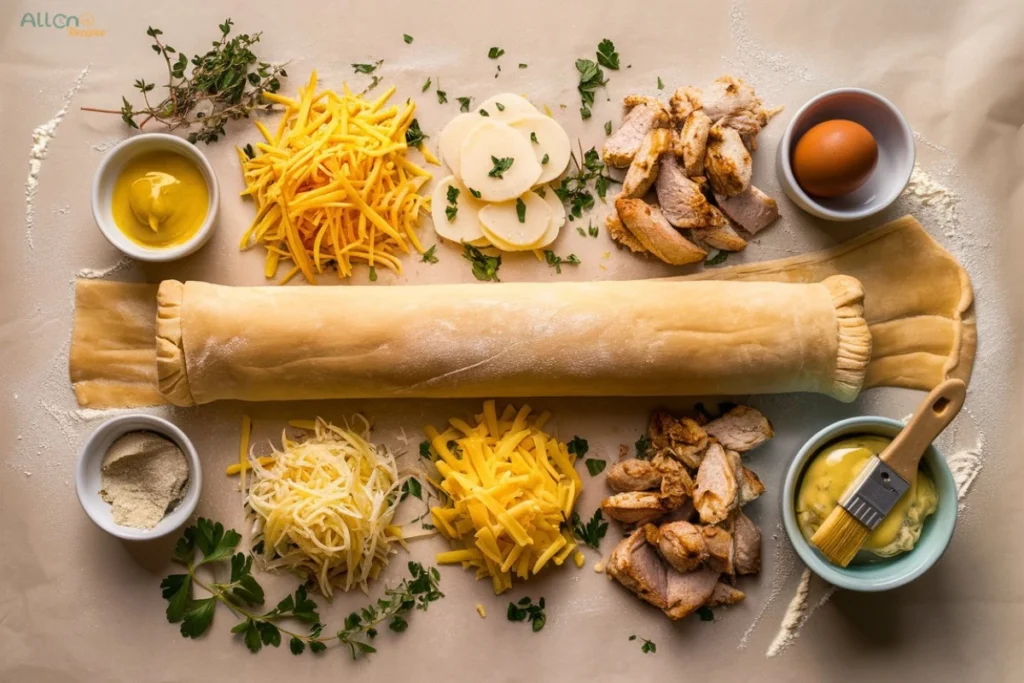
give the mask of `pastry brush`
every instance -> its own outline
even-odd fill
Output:
[[[933,389],[905,427],[879,456],[873,456],[846,489],[838,504],[810,540],[832,563],[845,568],[854,557],[871,531],[875,529],[910,487],[916,475],[921,457],[932,442],[946,427],[959,412],[965,400],[966,384],[958,379],[949,379]]]

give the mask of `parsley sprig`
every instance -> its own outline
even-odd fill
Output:
[[[590,519],[585,525],[577,512],[573,512],[571,520],[572,530],[575,537],[586,545],[596,550],[599,550],[600,544],[606,533],[609,525],[604,519],[601,509],[597,508]]]
[[[594,104],[596,90],[607,83],[604,73],[597,63],[588,59],[577,59],[575,65],[579,75],[579,83],[577,88],[581,98],[581,103],[580,113],[583,120],[589,119],[591,115],[591,108]]]
[[[546,623],[545,602],[544,596],[540,598],[537,604],[533,604],[531,598],[527,596],[522,598],[516,603],[510,602],[507,611],[507,617],[509,621],[517,622],[530,621],[533,633],[541,630]]]
[[[554,190],[562,202],[568,205],[568,217],[570,221],[581,218],[584,212],[592,210],[595,204],[594,194],[589,190],[592,182],[594,191],[603,202],[610,183],[619,182],[606,173],[605,166],[596,149],[592,147],[584,153],[580,145],[580,157],[574,151],[570,156],[576,168],[576,173],[568,173]]]
[[[643,641],[642,642],[641,651],[646,654],[649,653],[656,653],[656,645],[653,641],[640,637],[639,640]],[[629,641],[634,641],[638,639],[637,635],[634,634],[629,637]]]
[[[635,443],[636,457],[639,459],[648,459],[652,458],[650,441],[647,435],[643,434]]]
[[[492,155],[491,158],[493,164],[492,169],[488,172],[488,176],[502,179],[504,173],[510,169],[514,163],[514,158],[510,157],[505,157],[499,158]]]
[[[614,43],[610,40],[606,38],[601,41],[598,45],[597,52],[597,60],[600,65],[611,70],[619,70],[620,66],[619,55],[615,49]]]
[[[166,617],[168,622],[178,624],[181,636],[195,639],[208,631],[212,623],[218,602],[223,604],[239,619],[230,631],[240,636],[248,649],[255,654],[265,646],[279,647],[283,637],[289,638],[289,650],[298,656],[308,648],[313,654],[323,652],[331,641],[336,640],[349,647],[353,657],[377,651],[370,643],[377,634],[376,626],[387,620],[392,631],[403,632],[408,626],[407,617],[413,608],[426,610],[431,603],[445,596],[439,590],[439,574],[435,568],[426,569],[418,563],[410,562],[408,568],[412,579],[404,579],[398,586],[386,590],[383,599],[346,617],[344,628],[332,636],[323,634],[326,627],[321,623],[317,604],[308,596],[305,586],[300,586],[271,609],[263,611],[265,592],[252,573],[252,556],[236,551],[242,537],[238,532],[205,518],[199,518],[196,524],[185,529],[173,552],[173,561],[185,567],[185,573],[171,574],[161,582],[162,596],[167,600]],[[210,581],[199,576],[199,569],[205,567],[209,571],[227,562],[230,567],[228,582]],[[304,633],[280,625],[285,620],[296,621],[308,627],[308,632]],[[197,598],[193,595],[196,586],[208,593],[209,597]]]
[[[475,278],[481,281],[490,281],[499,282],[498,273],[502,261],[501,256],[490,256],[484,253],[478,248],[468,243],[464,244],[463,257],[472,264],[472,271]]]
[[[190,143],[215,142],[226,134],[225,127],[228,122],[249,117],[252,112],[272,110],[274,105],[263,100],[264,93],[279,91],[280,79],[288,75],[282,66],[259,60],[252,48],[261,38],[261,33],[230,36],[234,22],[229,18],[219,25],[220,37],[205,54],[189,57],[161,39],[163,32],[150,26],[145,33],[154,40],[150,47],[165,61],[167,71],[166,98],[153,104],[149,96],[157,85],[140,78],[133,84],[142,96],[146,106],[137,109],[123,96],[120,110],[82,107],[86,111],[120,115],[125,124],[131,128],[140,129],[153,120],[163,124],[170,130],[200,126],[186,136]],[[186,76],[186,71],[191,63],[191,73]]]
[[[549,250],[544,250],[544,256],[547,264],[555,269],[557,274],[561,274],[562,270],[561,268],[563,264],[568,265],[578,265],[582,262],[574,253],[566,257],[562,257]]]

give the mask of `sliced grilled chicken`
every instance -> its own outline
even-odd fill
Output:
[[[652,464],[662,477],[660,489],[662,507],[666,512],[677,509],[692,497],[694,484],[690,475],[683,465],[672,457],[664,454],[656,454],[652,460]]]
[[[668,570],[652,546],[648,545],[642,528],[635,531],[619,543],[612,553],[606,566],[606,572],[610,578],[615,580],[647,602],[661,609],[665,609],[668,605],[667,574]]]
[[[617,492],[646,491],[660,488],[662,483],[662,475],[650,461],[633,458],[613,464],[609,469],[606,475],[606,482],[611,489]]]
[[[716,524],[727,519],[729,515],[738,505],[739,484],[736,479],[735,470],[724,448],[716,442],[712,442],[707,448],[696,477],[693,501],[702,522],[706,524]]]
[[[733,562],[736,573],[742,575],[759,573],[761,565],[761,533],[755,524],[739,510],[732,521],[733,553]]]
[[[731,128],[715,124],[709,131],[707,147],[704,160],[705,170],[712,188],[716,194],[731,197],[742,193],[749,187],[752,174],[752,160],[749,152],[743,143],[738,132]]]
[[[703,109],[714,123],[725,116],[745,111],[757,114],[763,110],[763,102],[757,95],[753,88],[741,79],[726,75],[715,80],[703,93]]]
[[[701,533],[704,539],[708,556],[705,563],[707,567],[721,573],[734,574],[733,559],[733,540],[730,532],[717,526],[706,525],[701,528]]]
[[[707,543],[700,527],[685,521],[676,521],[657,526],[650,524],[644,526],[646,540],[653,547],[657,548],[659,554],[675,570],[683,573],[698,570],[709,558]]]
[[[718,441],[727,449],[743,453],[751,450],[773,437],[774,433],[771,423],[762,413],[748,406],[737,405],[720,417],[708,423],[703,428],[706,433]]]
[[[643,491],[630,491],[615,494],[605,499],[601,504],[601,508],[605,515],[614,520],[628,524],[644,524],[655,520],[662,516],[665,512],[659,492]]]
[[[647,253],[646,248],[633,235],[625,226],[619,218],[617,214],[610,214],[606,219],[606,228],[611,239],[620,246],[624,247],[635,253]]]
[[[684,618],[706,604],[713,594],[721,573],[708,569],[702,569],[697,571],[686,573],[680,573],[673,571],[667,572],[667,597],[668,607],[663,610],[669,617],[676,620]]]
[[[754,234],[767,227],[780,217],[777,202],[751,184],[744,192],[731,197],[716,195],[717,202],[722,211],[734,222],[749,233]]]
[[[688,116],[678,138],[677,155],[682,158],[686,175],[691,177],[704,175],[704,162],[710,128],[712,124],[709,116],[702,110],[696,110]]]
[[[723,215],[709,203],[698,185],[686,175],[675,156],[671,154],[666,154],[661,157],[660,168],[656,181],[656,193],[663,214],[670,224],[678,228],[713,228],[725,225],[726,221]]]
[[[677,419],[664,411],[656,411],[651,414],[648,426],[648,436],[651,445],[657,454],[670,455],[695,471],[699,467],[708,443],[708,436],[696,421],[686,417]]]
[[[602,148],[602,159],[610,166],[622,168],[629,166],[641,146],[645,137],[652,129],[666,126],[670,118],[663,105],[655,99],[631,96],[626,98],[626,106],[631,107],[624,118],[621,126],[605,142]]]
[[[696,242],[713,247],[722,251],[735,252],[743,250],[747,245],[747,241],[739,235],[731,225],[722,216],[722,224],[711,227],[693,229],[690,233],[691,238]],[[723,215],[717,208],[710,206],[711,211],[719,216]]]
[[[745,599],[745,593],[733,587],[726,583],[719,581],[716,585],[712,594],[706,604],[707,607],[726,606],[735,604]]]
[[[740,483],[739,500],[739,505],[743,506],[759,497],[767,490],[759,478],[757,474],[748,468],[742,467],[742,478]]]
[[[666,263],[673,265],[684,265],[702,261],[708,253],[680,235],[667,221],[659,209],[648,204],[641,199],[618,197],[615,204],[619,218],[644,248]]]
[[[702,109],[702,94],[700,89],[690,86],[677,88],[671,97],[669,103],[669,109],[672,123],[676,127],[683,126],[688,116],[696,110]]]
[[[633,158],[623,182],[621,195],[625,197],[642,198],[652,186],[658,176],[659,168],[658,160],[664,152],[668,151],[672,137],[672,132],[665,128],[655,128],[647,133],[639,149]]]

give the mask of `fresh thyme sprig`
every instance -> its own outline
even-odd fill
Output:
[[[134,86],[142,95],[145,106],[137,109],[124,96],[119,110],[82,107],[84,111],[119,114],[128,127],[140,129],[154,119],[171,130],[199,125],[198,130],[190,132],[187,137],[190,142],[213,143],[225,135],[225,126],[230,121],[246,118],[254,111],[273,109],[274,104],[264,101],[263,94],[278,92],[281,78],[288,76],[283,66],[259,60],[250,48],[260,41],[261,33],[230,36],[233,23],[229,17],[219,27],[221,36],[207,53],[189,58],[161,40],[163,31],[149,26],[146,33],[154,40],[151,47],[165,62],[168,75],[165,99],[154,104],[148,95],[155,90],[157,84],[141,79],[136,80]],[[191,63],[192,69],[188,76],[185,72]]]
[[[279,647],[283,637],[288,637],[290,651],[297,656],[308,648],[313,653],[323,652],[332,640],[347,645],[353,657],[377,652],[370,643],[377,635],[376,626],[385,621],[394,632],[404,632],[408,626],[407,618],[412,609],[427,610],[430,603],[444,597],[439,588],[439,572],[434,568],[425,568],[414,561],[407,565],[412,579],[405,579],[396,587],[387,589],[383,598],[346,618],[344,628],[332,636],[322,635],[326,627],[320,621],[317,604],[309,598],[305,586],[300,586],[267,612],[253,609],[264,605],[264,590],[252,574],[252,556],[235,551],[242,538],[240,534],[208,519],[200,518],[195,525],[187,528],[175,547],[173,560],[185,567],[186,573],[167,576],[161,583],[162,595],[168,602],[166,614],[169,623],[179,623],[182,637],[196,638],[207,632],[211,626],[218,602],[225,604],[238,620],[231,632],[240,636],[250,651],[256,654],[265,646]],[[198,569],[230,561],[229,580],[225,583],[200,579]],[[302,633],[279,625],[283,620],[293,620],[309,626],[308,633]],[[192,589],[197,586],[211,595],[206,598],[195,598]]]

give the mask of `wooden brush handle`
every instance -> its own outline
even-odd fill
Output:
[[[961,379],[948,379],[932,390],[905,427],[879,457],[909,483],[913,483],[920,459],[927,448],[949,424],[962,408],[966,395],[966,385]]]

